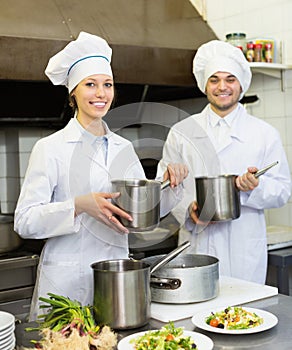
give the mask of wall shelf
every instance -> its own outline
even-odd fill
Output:
[[[282,91],[284,91],[284,77],[285,71],[290,70],[292,70],[292,65],[289,65],[277,63],[254,62],[250,62],[250,66],[253,73],[258,73],[269,76],[274,78],[281,79],[281,83]]]
[[[254,62],[253,62],[249,64],[251,68],[254,73],[259,73],[280,79],[282,78],[282,72],[287,70],[291,70],[292,69],[292,65],[289,65],[277,63]]]

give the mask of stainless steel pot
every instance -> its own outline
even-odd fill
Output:
[[[185,242],[170,253],[160,258],[152,265],[142,261],[126,259],[116,260],[109,260],[97,262],[91,265],[94,271],[94,312],[95,318],[98,323],[107,324],[115,329],[123,329],[138,328],[149,322],[150,316],[150,305],[151,301],[150,284],[150,274],[160,269],[172,259],[185,249],[190,246],[190,242]]]
[[[199,177],[195,178],[198,209],[199,219],[204,222],[215,221],[227,221],[237,219],[240,215],[241,211],[240,198],[240,192],[237,188],[235,182],[238,175],[218,175],[220,176],[208,177]],[[253,176],[259,177],[279,162],[274,162],[266,167],[257,171]]]
[[[150,289],[150,271],[149,264],[145,262],[126,259],[120,260],[112,260],[97,262],[91,265],[94,271],[94,315],[97,322],[108,325],[114,329],[126,329],[137,328],[146,324],[150,318],[150,304],[151,300]]]
[[[163,183],[153,180],[130,179],[122,180],[117,179],[112,181],[112,191],[122,193],[119,197],[114,200],[117,205],[131,215],[134,221],[128,221],[127,219],[121,218],[120,219],[123,225],[131,230],[129,231],[142,232],[156,228],[160,220],[160,207],[161,191],[169,185],[169,180]]]
[[[176,304],[200,302],[214,298],[219,294],[219,260],[213,256],[194,254],[185,254],[172,260],[162,268],[155,272],[155,276],[151,275],[150,283],[151,289],[151,300],[156,302]],[[143,259],[144,262],[152,264],[163,257],[163,255],[159,255]]]
[[[222,176],[210,177],[199,177],[195,179],[196,183],[196,190],[199,219],[204,222],[215,221],[227,221],[235,219],[239,217],[241,212],[240,199],[240,193],[235,184],[235,182],[237,175],[220,175]]]
[[[0,253],[6,253],[15,250],[21,246],[23,242],[23,241],[20,237],[14,230],[14,223],[13,216],[11,215],[0,215]]]

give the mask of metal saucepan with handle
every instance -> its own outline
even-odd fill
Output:
[[[170,182],[168,180],[162,183],[160,181],[143,179],[127,179],[123,180],[117,179],[111,181],[112,185],[112,192],[119,192],[122,194],[113,201],[122,209],[132,216],[133,221],[129,221],[124,218],[119,218],[123,225],[133,232],[141,232],[154,229],[158,226],[160,219],[160,210],[161,190],[169,186]]]
[[[158,259],[155,263],[151,264],[143,261],[127,259],[113,260],[107,260],[94,263],[91,265],[94,275],[94,302],[93,306],[95,319],[99,323],[107,324],[114,329],[126,329],[137,328],[146,324],[150,318],[150,305],[151,301],[150,284],[150,275],[155,271],[160,269],[184,250],[190,246],[190,242],[185,242],[174,250],[162,258]]]
[[[195,178],[199,220],[206,222],[213,221],[217,222],[222,221],[227,221],[237,219],[240,215],[241,210],[240,205],[240,196],[239,191],[236,186],[235,181],[238,175],[218,175],[220,176],[208,177],[199,177]],[[258,171],[253,175],[256,177],[263,175],[267,171],[278,163],[277,161]]]
[[[215,257],[207,255],[197,254],[188,254],[188,253],[176,257],[153,274],[150,279],[151,300],[155,302],[174,304],[182,304],[206,301],[217,297],[219,290],[219,260]],[[162,255],[146,257],[142,260],[150,264],[154,264],[164,256]]]

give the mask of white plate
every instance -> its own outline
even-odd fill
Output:
[[[7,312],[1,311],[0,312],[0,333],[3,329],[4,330],[13,324],[14,324],[15,320],[15,316]]]
[[[213,349],[214,344],[212,340],[208,337],[200,333],[189,331],[184,331],[183,334],[186,338],[186,336],[191,336],[197,346],[198,350],[209,350]],[[147,331],[139,332],[128,336],[122,339],[118,344],[118,350],[134,350],[134,346],[130,342],[131,339],[136,338],[145,334],[146,333],[155,330],[149,330]]]
[[[14,338],[14,334],[10,334],[5,338],[0,340],[0,349],[10,343]]]
[[[2,331],[0,331],[0,341],[4,338],[5,338],[14,332],[15,328],[15,324],[13,323],[12,325],[7,328],[6,328]]]
[[[196,326],[202,329],[212,332],[226,334],[236,334],[234,335],[243,334],[248,334],[261,332],[269,329],[275,326],[278,322],[278,318],[271,313],[266,311],[253,308],[244,307],[245,310],[251,312],[255,313],[259,316],[263,318],[263,324],[253,328],[236,330],[232,330],[222,329],[208,325],[206,322],[206,318],[212,313],[210,312],[216,312],[224,310],[224,306],[220,308],[218,308],[202,312],[195,314],[192,318],[192,323]]]
[[[13,337],[10,338],[8,342],[7,340],[7,342],[0,345],[0,350],[6,350],[13,349],[15,345],[16,339],[14,334]]]

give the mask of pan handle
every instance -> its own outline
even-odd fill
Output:
[[[150,285],[152,288],[161,289],[173,290],[178,289],[181,285],[181,280],[176,278],[163,278],[159,277],[151,276],[150,281]]]
[[[264,168],[261,169],[254,173],[254,176],[257,178],[262,175],[268,170],[279,163],[278,161],[275,162],[269,165]]]
[[[165,265],[171,260],[173,259],[184,250],[190,246],[190,243],[191,242],[187,241],[183,243],[175,249],[163,257],[152,265],[150,269],[150,274],[159,269]]]
[[[163,190],[169,186],[170,186],[170,180],[165,180],[167,181],[162,182],[161,186],[161,190]]]

